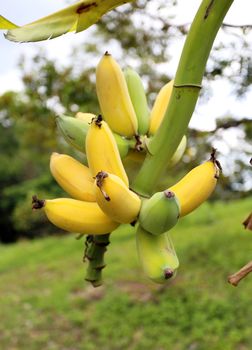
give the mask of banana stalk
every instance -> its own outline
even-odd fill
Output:
[[[233,1],[234,0],[203,0],[196,15],[192,24],[185,43],[180,60],[174,81],[173,89],[169,104],[160,127],[148,145],[149,154],[147,156],[140,171],[133,184],[132,188],[141,195],[148,196],[153,193],[155,186],[177,148],[187,128],[198,98],[205,69],[206,64],[213,42],[225,16]]]
[[[84,262],[88,261],[88,266],[87,268],[85,280],[88,281],[95,287],[102,285],[102,270],[105,266],[104,255],[110,242],[109,239],[110,234],[105,234],[98,237],[91,235],[87,237],[85,244],[85,248],[83,260]]]

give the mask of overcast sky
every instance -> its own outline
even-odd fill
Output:
[[[1,63],[0,68],[0,93],[9,89],[20,90],[22,86],[19,78],[20,74],[17,65],[18,60],[21,54],[31,57],[36,51],[38,47],[46,49],[49,57],[51,57],[62,63],[66,62],[72,46],[76,46],[84,41],[90,39],[90,28],[86,31],[78,34],[68,34],[66,36],[39,43],[30,43],[16,44],[5,39],[0,32]],[[245,101],[234,101],[234,97],[230,95],[230,90],[228,84],[221,81],[217,81],[214,86],[215,94],[205,106],[200,106],[192,120],[190,125],[194,127],[199,125],[204,119],[204,128],[210,129],[214,127],[214,120],[213,116],[220,116],[226,112],[232,111],[236,114],[241,116],[252,117],[251,99],[252,95]],[[47,15],[66,6],[66,0],[60,0],[54,1],[50,0],[0,0],[0,14],[17,24],[22,25],[30,22]],[[252,24],[252,20],[251,16],[252,10],[252,0],[235,0],[224,21],[230,24]],[[199,0],[178,0],[179,4],[177,14],[173,21],[176,23],[186,23],[191,22],[201,1]],[[180,51],[175,52],[179,59]],[[218,110],[215,109],[218,105]]]

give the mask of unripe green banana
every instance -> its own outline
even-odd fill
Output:
[[[138,120],[138,132],[141,136],[147,134],[149,127],[149,114],[150,114],[146,97],[144,88],[140,77],[136,71],[131,68],[127,68],[124,72],[124,74],[126,81],[130,97]]]
[[[170,161],[169,166],[170,167],[172,167],[176,165],[181,159],[185,151],[187,143],[187,139],[185,135],[184,135],[181,140],[177,148]]]
[[[159,235],[169,230],[177,223],[179,215],[179,204],[173,192],[167,190],[163,192],[158,192],[153,195],[150,199],[144,201],[141,208],[139,217],[139,221],[143,228],[153,235]]]
[[[135,144],[136,143],[134,139],[128,140],[130,139],[125,139],[125,138],[113,132],[114,137],[117,144],[118,149],[121,157],[122,158],[126,157],[131,147],[134,148]]]
[[[87,133],[88,130],[90,125],[87,121],[81,120],[77,118],[69,117],[70,116],[61,115],[56,118],[56,122],[58,127],[66,141],[72,146],[78,150],[84,153],[85,153],[85,141]]]
[[[63,116],[57,116],[56,121],[58,127],[66,141],[72,146],[81,152],[86,153],[85,146],[85,142],[87,133],[90,126],[89,120],[87,117],[86,119],[78,117],[74,118],[75,117]],[[116,141],[121,158],[124,158],[128,153],[129,149],[135,145],[135,140],[128,140],[115,133],[113,133]]]
[[[162,284],[176,275],[176,272],[179,266],[179,262],[173,245],[170,237],[167,232],[160,235],[155,235],[151,234],[145,230],[140,224],[137,229],[136,236],[136,241],[137,249],[139,260],[146,275],[149,278],[154,282]]]

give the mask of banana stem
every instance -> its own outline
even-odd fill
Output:
[[[194,19],[184,45],[180,60],[175,77],[173,90],[165,116],[161,125],[154,137],[150,141],[148,145],[149,152],[133,184],[132,188],[138,193],[144,196],[148,196],[154,192],[156,184],[166,168],[168,163],[178,146],[183,136],[186,132],[188,125],[196,104],[199,94],[207,60],[215,38],[225,16],[233,1],[234,0],[203,0]]]
[[[88,265],[85,280],[89,281],[94,287],[98,287],[98,286],[102,285],[102,269],[106,266],[104,260],[104,255],[107,249],[107,245],[110,243],[109,238],[110,234],[106,234],[100,235],[95,236],[91,235],[87,237],[85,244],[85,248],[83,260],[84,262],[88,259]]]

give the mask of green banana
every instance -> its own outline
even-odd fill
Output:
[[[68,143],[75,148],[80,151],[84,153],[85,153],[85,141],[87,132],[89,128],[89,125],[87,121],[81,120],[77,118],[69,117],[70,116],[61,115],[56,118],[56,123],[58,127],[58,128],[67,142]]]
[[[56,122],[58,127],[66,141],[72,146],[81,152],[86,153],[85,147],[85,143],[86,137],[90,124],[87,120],[62,115],[56,118]],[[121,158],[123,158],[127,155],[130,148],[135,146],[135,140],[130,140],[126,139],[115,133],[113,133],[118,147]]]
[[[137,227],[136,238],[137,251],[140,263],[146,275],[154,282],[161,284],[165,283],[169,279],[175,276],[177,270],[179,266],[179,262],[172,242],[167,232],[160,235],[153,235],[148,232],[140,225]]]
[[[184,135],[181,140],[177,148],[170,161],[169,166],[170,168],[176,165],[181,159],[185,151],[187,143],[187,139],[185,135]]]
[[[134,139],[130,140],[123,137],[113,132],[114,137],[117,144],[118,149],[121,157],[122,158],[126,157],[128,153],[130,148],[134,148],[136,143]]]
[[[153,235],[159,235],[169,230],[177,223],[180,211],[179,204],[176,197],[174,193],[168,190],[162,192],[158,192],[153,195],[150,199],[144,201],[141,208],[139,217],[139,221],[143,228]]]
[[[126,81],[130,97],[138,120],[138,132],[141,136],[147,134],[149,127],[149,114],[150,114],[144,88],[140,77],[136,71],[131,68],[126,68],[124,74]]]

